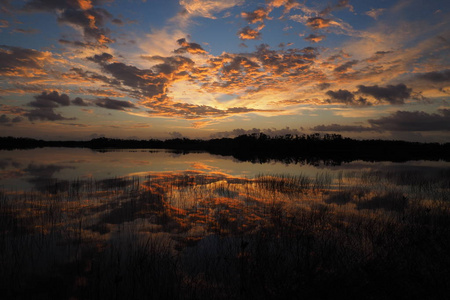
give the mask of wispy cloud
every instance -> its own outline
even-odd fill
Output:
[[[219,13],[227,9],[237,6],[241,5],[245,2],[242,0],[230,0],[226,1],[218,0],[180,0],[180,4],[190,15],[194,16],[198,16],[212,19],[216,18],[215,14]]]
[[[376,20],[377,20],[380,15],[384,13],[383,12],[386,10],[383,8],[377,8],[379,9],[372,8],[372,9],[364,13],[367,15],[371,17]]]

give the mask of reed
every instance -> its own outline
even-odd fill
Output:
[[[442,299],[449,293],[450,271],[450,200],[450,172],[443,172],[436,177],[408,172],[360,172],[318,173],[315,177],[268,174],[262,174],[250,179],[189,172],[152,174],[146,177],[112,178],[107,180],[77,179],[71,182],[49,182],[38,190],[26,192],[4,190],[0,191],[0,293],[3,299],[277,299],[329,299],[344,296],[351,299]]]

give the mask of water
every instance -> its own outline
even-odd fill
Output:
[[[16,190],[26,190],[39,189],[42,185],[52,181],[68,181],[89,179],[102,180],[110,178],[139,176],[143,177],[150,174],[169,173],[181,173],[185,172],[243,178],[253,178],[259,175],[288,175],[293,176],[300,175],[313,178],[318,174],[325,172],[334,178],[341,172],[359,172],[363,171],[372,172],[378,171],[389,172],[415,172],[432,176],[450,168],[450,162],[436,161],[412,161],[403,163],[354,161],[337,165],[320,163],[316,164],[285,164],[278,162],[259,164],[239,161],[233,158],[203,153],[178,154],[170,151],[162,150],[137,150],[95,151],[90,149],[74,148],[42,148],[40,149],[5,151],[0,151],[0,188]]]
[[[371,298],[378,299],[443,299],[449,294],[450,228],[450,163],[441,161],[411,161],[403,163],[354,161],[337,165],[332,163],[296,164],[271,163],[259,164],[238,161],[232,158],[201,153],[179,154],[162,150],[93,151],[89,149],[45,148],[29,150],[0,151],[0,299],[299,299]]]

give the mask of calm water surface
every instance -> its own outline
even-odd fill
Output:
[[[30,150],[0,151],[0,294],[2,299],[279,299],[335,299],[337,294],[353,299],[445,299],[449,292],[450,232],[450,163],[439,161],[412,161],[403,163],[354,161],[340,164],[284,164],[279,162],[256,164],[204,153],[179,154],[162,150],[93,151],[89,149],[44,148]]]
[[[301,175],[313,178],[319,174],[327,173],[332,177],[336,177],[340,172],[363,171],[375,171],[379,170],[396,172],[403,171],[433,175],[450,168],[450,163],[442,161],[411,161],[403,163],[355,161],[338,165],[326,165],[322,163],[313,165],[307,164],[287,164],[276,162],[260,164],[239,161],[233,158],[202,153],[179,154],[163,150],[147,150],[94,151],[90,149],[76,148],[41,148],[28,150],[0,151],[0,188],[19,190],[30,190],[52,181],[68,181],[89,179],[100,180],[109,178],[138,176],[143,177],[147,175],[163,173],[179,173],[204,174],[245,178],[253,178],[259,175],[288,175],[292,176]]]

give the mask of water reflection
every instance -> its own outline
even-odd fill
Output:
[[[115,177],[121,177],[144,176],[151,172],[199,171],[214,174],[222,174],[246,178],[251,178],[261,174],[276,174],[303,175],[314,178],[318,172],[327,172],[334,176],[343,171],[374,171],[379,170],[385,172],[415,172],[432,176],[441,170],[450,169],[450,162],[436,161],[421,161],[402,163],[380,162],[375,163],[359,161],[348,162],[337,165],[329,162],[317,161],[306,161],[296,164],[286,164],[278,162],[274,162],[263,164],[238,161],[232,158],[212,155],[207,153],[195,153],[183,154],[160,150],[136,150],[106,151],[100,152],[87,149],[73,148],[45,148],[29,150],[0,151],[0,187],[19,190],[42,189],[49,181],[62,185],[72,180],[89,178],[100,180]]]
[[[372,298],[409,299],[415,295],[438,299],[447,295],[449,277],[446,264],[450,259],[450,167],[438,162],[413,162],[405,164],[355,162],[339,166],[321,165],[317,166],[272,164],[266,165],[243,163],[202,153],[180,155],[164,152],[110,152],[100,153],[82,149],[37,150],[2,153],[0,162],[3,188],[0,193],[0,290],[6,298],[103,299],[214,299],[294,298],[327,299],[345,295],[355,299],[367,298],[368,292]],[[438,277],[428,275],[437,272]]]

